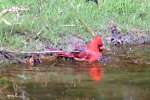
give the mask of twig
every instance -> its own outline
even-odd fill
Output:
[[[70,24],[67,24],[65,25],[61,25],[64,27],[77,27],[81,25]]]
[[[0,12],[0,18],[6,14],[9,13],[16,13],[16,14],[20,12],[24,12],[29,10],[29,8],[27,8],[20,6],[22,7],[13,7],[5,9]]]
[[[6,24],[10,26],[13,25],[5,19],[3,18],[2,17],[0,23],[2,21]]]
[[[81,17],[78,17],[79,20],[81,24],[85,27],[88,32],[92,34],[92,36],[96,36],[96,34],[86,23]]]
[[[6,24],[10,25],[12,24],[7,22],[9,21],[5,20],[7,19],[1,18],[8,13],[15,13],[16,15],[17,23],[21,12],[24,12],[29,10],[29,8],[26,8],[22,6],[19,7],[13,7],[5,9],[0,12],[0,20],[4,21]]]
[[[5,52],[15,54],[21,54],[19,55],[24,54],[45,54],[58,53],[64,53],[64,51],[60,50],[53,50],[47,51],[49,50],[45,51],[35,51],[27,52],[25,51],[17,52],[9,50],[0,50],[0,52]],[[72,53],[78,53],[80,51],[72,51]]]

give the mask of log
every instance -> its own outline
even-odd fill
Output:
[[[60,54],[62,53],[63,55],[64,51],[60,50],[44,51],[38,51],[24,52],[26,51],[17,52],[9,50],[0,50],[0,56],[3,58],[0,58],[1,60],[5,59],[18,62],[21,63],[33,65],[38,61],[39,63],[42,59],[42,62],[44,59],[47,63],[48,60],[49,62],[56,58],[57,58],[58,55],[56,54]],[[70,53],[79,53],[79,51],[73,51]]]

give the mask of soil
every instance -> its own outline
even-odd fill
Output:
[[[131,45],[135,45],[150,44],[150,35],[146,32],[136,29],[130,30],[132,31],[127,32],[127,34],[123,33],[116,25],[112,25],[110,28],[112,35],[104,38],[105,44],[107,44],[115,47],[116,46]],[[28,46],[31,47],[31,50],[35,49],[36,52],[36,49],[41,51],[52,49],[57,50],[61,50],[65,51],[70,52],[74,51],[78,49],[78,50],[82,49],[81,50],[86,46],[86,41],[84,39],[74,35],[67,35],[69,36],[62,35],[60,40],[56,46],[53,42],[52,42],[47,39],[39,39],[37,42],[36,40],[31,42],[29,42]],[[0,53],[0,61],[1,63],[5,62],[9,63],[7,62],[19,62],[24,63],[24,59],[28,58],[26,57],[30,57],[34,54],[29,54],[21,56],[21,57],[11,52],[5,50],[1,50]],[[41,49],[37,49],[38,48],[43,48]]]
[[[150,34],[147,32],[141,31],[143,30],[134,29],[126,33],[126,34],[124,33],[120,30],[119,29],[117,26],[113,25],[111,28],[111,31],[112,35],[110,39],[109,43],[115,46],[118,45],[137,45],[146,44],[150,44]]]

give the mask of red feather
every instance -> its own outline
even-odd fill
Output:
[[[98,61],[102,54],[101,55],[101,51],[105,48],[104,45],[103,41],[101,36],[97,35],[92,41],[88,43],[86,49],[85,50],[80,52],[79,54],[75,55],[74,54],[75,59],[80,60],[84,60],[89,62],[93,62]]]

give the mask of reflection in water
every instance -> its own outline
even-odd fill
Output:
[[[102,66],[98,63],[93,64],[85,63],[79,62],[81,63],[76,63],[74,64],[70,62],[71,63],[64,62],[60,61],[62,62],[56,63],[54,67],[50,67],[50,65],[37,66],[36,68],[31,71],[22,70],[21,68],[19,71],[20,65],[15,68],[14,67],[6,70],[7,73],[3,73],[1,74],[9,76],[8,78],[13,75],[13,77],[11,77],[13,81],[10,83],[12,83],[11,90],[13,92],[9,92],[6,96],[7,97],[15,100],[19,98],[26,98],[37,100],[53,100],[57,99],[66,100],[75,100],[79,99],[84,100],[90,100],[98,95],[97,90],[97,86],[94,81],[98,82],[98,84],[101,80],[103,75],[103,71]]]
[[[0,72],[0,100],[15,100],[150,100],[150,67],[149,65],[150,47],[143,49],[139,48],[133,49],[134,52],[124,52],[125,49],[119,50],[120,52],[114,53],[117,55],[110,55],[113,61],[103,67],[100,63],[96,63],[92,64],[81,62],[76,62],[60,61],[54,62],[48,65],[38,66],[34,67],[32,71],[28,71],[23,69],[22,65],[11,65],[8,67],[1,67]],[[98,83],[99,84],[95,84],[95,82]],[[105,76],[104,74],[105,71]]]
[[[91,81],[94,81],[98,83],[102,80],[104,72],[103,66],[99,63],[90,63],[92,64],[86,63],[80,63],[82,64],[77,64],[74,70],[76,73],[76,75],[80,75],[81,74],[83,76],[83,74],[87,74],[85,75],[88,76]],[[82,77],[79,78],[81,81]]]
[[[103,76],[103,69],[101,65],[99,64],[93,64],[89,69],[89,73],[92,79],[97,82],[101,81]]]

